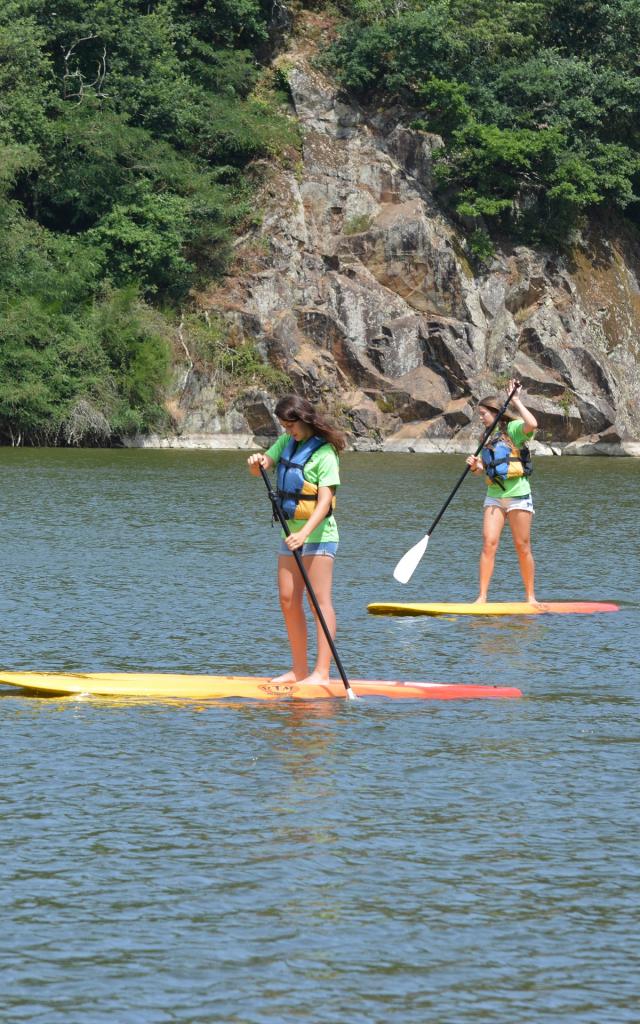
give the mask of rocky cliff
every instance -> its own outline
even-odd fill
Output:
[[[635,241],[614,224],[594,226],[569,256],[521,247],[500,247],[490,265],[481,270],[468,259],[464,231],[443,213],[432,192],[434,154],[441,144],[438,137],[409,129],[398,112],[371,113],[351,105],[313,66],[311,47],[295,39],[279,60],[303,134],[301,161],[290,169],[270,168],[261,199],[265,213],[261,225],[238,242],[234,269],[222,286],[199,298],[201,307],[223,315],[239,337],[252,339],[267,360],[288,373],[294,389],[330,407],[350,429],[353,448],[364,450],[468,451],[479,430],[471,421],[474,401],[516,375],[524,382],[527,403],[540,421],[539,447],[558,453],[640,454],[640,376],[638,367],[640,314],[640,252]],[[239,394],[223,410],[213,382],[193,372],[184,375],[174,404],[176,437],[150,443],[248,446],[276,434],[272,396],[254,388]]]

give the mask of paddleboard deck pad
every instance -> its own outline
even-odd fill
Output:
[[[406,603],[388,602],[372,603],[367,606],[369,613],[379,615],[407,615],[411,616],[424,615],[482,615],[486,616],[507,615],[570,614],[588,614],[619,611],[619,606],[613,603],[597,602],[542,602],[538,605],[521,602],[453,603]]]
[[[33,694],[54,696],[87,695],[110,697],[126,697],[212,700],[240,698],[265,701],[288,699],[314,700],[346,697],[345,687],[340,680],[321,685],[302,685],[295,683],[273,683],[268,678],[235,676],[205,676],[185,674],[115,673],[67,673],[12,671],[0,670],[0,683],[22,688]],[[370,680],[349,680],[357,697],[380,697],[407,699],[515,698],[523,696],[519,689],[506,686]]]

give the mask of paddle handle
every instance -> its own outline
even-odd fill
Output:
[[[520,386],[520,382],[518,381],[490,425],[485,431],[481,441],[474,454],[477,457],[480,452],[499,421],[504,414],[509,404]],[[471,467],[467,465],[450,494],[426,533],[430,536],[439,522],[459,488],[470,471]]]
[[[305,585],[306,589],[326,638],[347,693],[350,698],[356,698],[354,694],[322,611],[303,563],[300,551],[296,549],[292,551]],[[286,536],[291,536],[291,531],[278,501],[277,496],[272,487],[270,479],[263,466],[259,463],[259,469],[266,486],[272,506],[274,515],[278,520],[284,531]]]

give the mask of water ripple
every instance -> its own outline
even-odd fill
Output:
[[[346,457],[347,488],[340,504],[344,535],[336,586],[342,657],[354,675],[516,684],[527,693],[524,701],[429,704],[383,702],[288,704],[42,699],[2,692],[3,1023],[10,1024],[295,1024],[542,1024],[633,1024],[637,1021],[638,749],[637,568],[617,538],[633,535],[638,499],[638,465],[619,460],[545,460],[538,473],[537,551],[544,591],[552,597],[619,598],[625,606],[617,616],[474,621],[367,618],[364,605],[394,593],[390,573],[397,556],[421,531],[422,517],[398,515],[398,494],[434,510],[457,471],[456,459]],[[267,672],[284,665],[287,652],[273,590],[275,534],[240,455],[223,453],[3,452],[4,591],[0,596],[2,661],[15,668]],[[457,498],[406,598],[460,599],[473,597],[480,495],[471,488]],[[507,540],[495,578],[498,592],[517,597],[519,584]],[[366,511],[373,469],[385,482],[375,514]],[[594,545],[590,527],[608,520],[618,527]]]

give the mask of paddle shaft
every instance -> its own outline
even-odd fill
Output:
[[[504,414],[511,400],[520,386],[519,381],[500,409],[495,418],[485,432],[479,445],[474,454],[477,457],[480,452],[501,418]],[[464,470],[452,491],[428,530],[426,535],[430,536],[441,519],[453,498],[469,472],[471,468],[468,464]]]
[[[332,653],[335,663],[347,692],[351,696],[355,696],[353,692],[329,629],[303,563],[300,551],[296,549],[292,551],[305,585],[306,589]],[[277,495],[272,488],[270,479],[263,466],[259,464],[259,468],[270,498],[274,514],[282,526],[286,536],[291,536],[291,531],[278,501]]]

